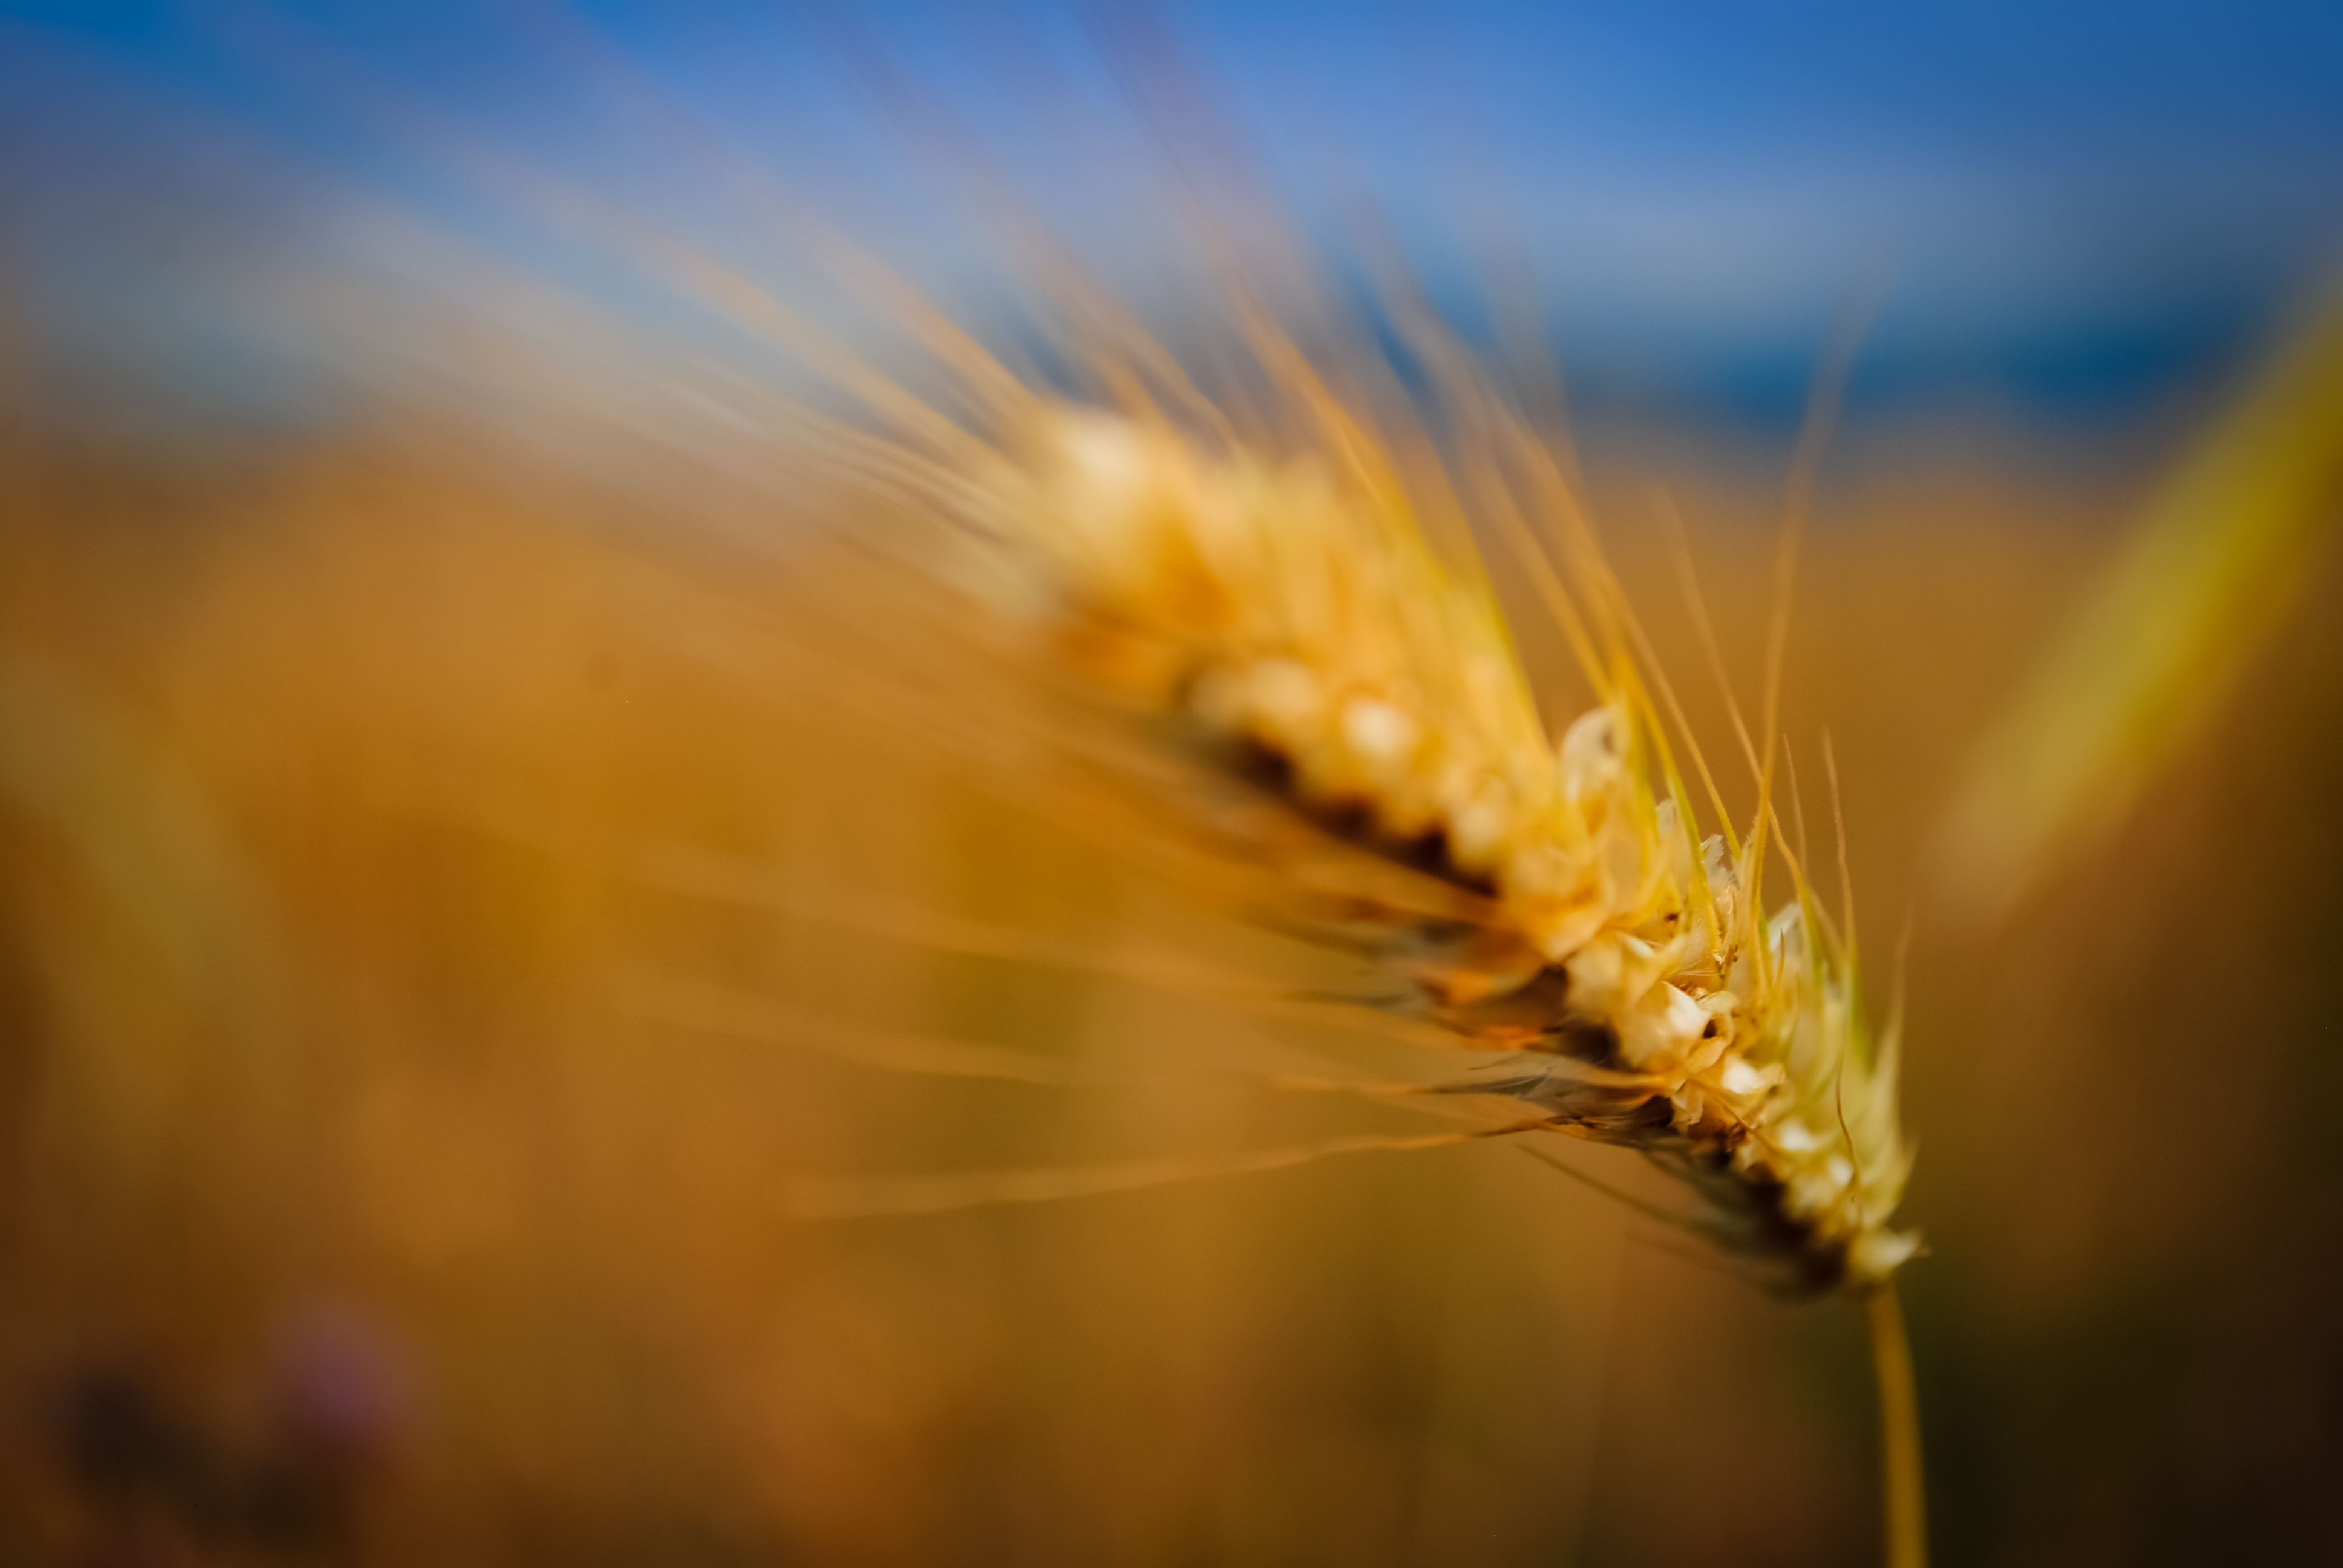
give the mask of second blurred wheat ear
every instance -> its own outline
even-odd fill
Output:
[[[1937,828],[1934,850],[1940,887],[1973,917],[1992,918],[2010,909],[2044,878],[2115,833],[2141,789],[2204,728],[2297,600],[2343,508],[2343,291],[2338,291],[2268,363],[2230,409],[2197,440],[2145,508],[2133,530],[1974,753],[1959,791]]]

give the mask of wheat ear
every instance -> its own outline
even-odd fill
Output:
[[[1496,1135],[1542,1130],[1634,1149],[1684,1180],[1697,1201],[1694,1222],[1758,1279],[1788,1294],[1846,1293],[1867,1302],[1880,1381],[1890,1563],[1924,1561],[1916,1406],[1892,1277],[1921,1243],[1890,1223],[1912,1165],[1897,1112],[1899,1028],[1873,1029],[1862,1011],[1852,904],[1834,921],[1775,819],[1775,700],[1770,678],[1762,749],[1737,726],[1759,787],[1755,819],[1736,833],[1694,740],[1661,722],[1678,709],[1558,460],[1463,368],[1443,369],[1455,429],[1442,442],[1369,417],[1279,335],[1240,307],[1252,347],[1286,413],[1273,430],[1177,418],[1135,391],[1111,410],[1042,392],[993,397],[980,453],[961,442],[900,468],[894,516],[923,528],[920,558],[987,638],[1094,709],[1058,748],[1021,744],[1023,764],[1076,769],[1067,800],[1105,783],[1194,818],[1224,861],[1242,868],[1247,907],[1357,955],[1384,979],[1386,998],[1475,1051],[1511,1053],[1511,1068],[1454,1087],[1506,1102]],[[1510,551],[1571,650],[1594,702],[1551,736],[1477,548],[1485,537]],[[1704,784],[1716,830],[1702,834],[1675,746]],[[1788,872],[1792,898],[1769,914],[1764,880],[1770,859]],[[897,1201],[958,1201],[924,1190]]]
[[[1550,741],[1493,595],[1453,541],[1435,551],[1422,520],[1422,488],[1340,405],[1321,405],[1331,438],[1299,454],[1213,447],[1168,421],[1038,400],[958,502],[981,559],[980,611],[1012,621],[1047,665],[1154,723],[1161,742],[1252,786],[1270,809],[1223,821],[1229,845],[1289,896],[1289,919],[1354,947],[1389,974],[1415,1009],[1471,1047],[1521,1053],[1506,1090],[1564,1131],[1641,1150],[1690,1183],[1708,1232],[1785,1291],[1871,1290],[1916,1251],[1917,1239],[1888,1225],[1910,1166],[1896,1113],[1896,1031],[1874,1036],[1859,1008],[1853,939],[1829,920],[1777,833],[1698,834],[1608,573],[1584,538],[1541,556],[1551,601],[1572,632],[1599,702]],[[1768,917],[1760,883],[1769,853],[1791,866],[1795,900]]]

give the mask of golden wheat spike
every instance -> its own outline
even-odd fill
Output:
[[[1882,1378],[1889,1563],[1904,1568],[1925,1562],[1915,1411],[1891,1278],[1920,1242],[1891,1223],[1912,1164],[1897,1115],[1899,1029],[1873,1031],[1859,1003],[1851,887],[1843,928],[1832,922],[1778,818],[1779,670],[1802,489],[1795,486],[1777,570],[1760,741],[1735,717],[1759,791],[1749,832],[1703,835],[1659,714],[1681,715],[1642,628],[1555,458],[1463,357],[1435,344],[1457,436],[1443,446],[1381,403],[1371,415],[1242,297],[1233,301],[1243,338],[1290,419],[1184,421],[1140,398],[1111,410],[1046,392],[1001,402],[974,461],[906,427],[926,464],[888,513],[918,538],[894,560],[927,558],[960,611],[936,648],[1021,669],[1074,706],[1047,719],[1029,701],[988,699],[982,672],[943,677],[937,729],[990,736],[969,751],[1012,757],[1021,782],[1110,835],[1116,820],[1179,839],[1236,907],[1346,951],[1387,980],[1405,1010],[1472,1048],[1553,1064],[1457,1089],[1530,1107],[1534,1117],[1429,1143],[1544,1129],[1637,1150],[1684,1181],[1697,1202],[1692,1223],[1759,1279],[1790,1293],[1844,1292],[1870,1300]],[[1222,1169],[1184,1161],[1114,1171],[1001,1172],[846,1183],[807,1212],[916,1212],[1108,1191]],[[1594,704],[1552,734],[1522,666],[1467,519],[1511,550],[1572,650]],[[1413,1141],[1364,1140],[1233,1157],[1242,1171]],[[1788,869],[1795,899],[1769,915],[1759,883],[1769,851]],[[1818,393],[1799,485],[1810,485],[1833,394]],[[1716,794],[1694,737],[1682,735],[1694,774]]]
[[[1889,1224],[1910,1165],[1896,1113],[1896,1041],[1869,1036],[1855,993],[1853,954],[1798,879],[1799,901],[1769,920],[1745,891],[1757,848],[1700,839],[1656,727],[1616,588],[1582,526],[1559,559],[1540,553],[1556,601],[1599,610],[1574,624],[1599,703],[1551,738],[1477,564],[1433,546],[1422,522],[1425,485],[1289,346],[1263,357],[1305,402],[1324,445],[1271,450],[1205,437],[1158,415],[1110,412],[1039,397],[999,430],[980,469],[933,503],[982,564],[966,576],[970,616],[1004,628],[1041,668],[1148,722],[1156,745],[1249,785],[1272,809],[1220,822],[1222,846],[1287,895],[1287,920],[1367,954],[1440,1026],[1480,1049],[1540,1051],[1599,1070],[1538,1079],[1526,1097],[1554,1123],[1644,1151],[1689,1180],[1717,1237],[1789,1289],[1867,1289],[1884,1281],[1918,1245]],[[1506,482],[1494,463],[1444,494],[1488,495]],[[1377,873],[1396,867],[1434,891],[1401,897]],[[1484,439],[1528,443],[1520,428],[1492,419]],[[1552,477],[1515,449],[1506,466]]]

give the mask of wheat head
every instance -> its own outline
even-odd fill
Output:
[[[1684,1180],[1697,1198],[1695,1223],[1778,1288],[1801,1293],[1878,1287],[1919,1245],[1890,1223],[1912,1163],[1896,1113],[1896,1030],[1873,1031],[1859,1004],[1852,939],[1825,915],[1765,813],[1749,831],[1701,833],[1663,727],[1634,618],[1554,468],[1520,431],[1489,469],[1530,473],[1505,514],[1598,699],[1552,739],[1472,540],[1435,515],[1438,488],[1331,392],[1304,392],[1317,437],[1281,447],[1176,419],[1147,403],[1111,411],[1041,394],[1011,396],[990,438],[948,451],[928,492],[971,613],[1001,627],[1048,670],[1142,721],[1149,742],[1244,785],[1273,809],[1220,824],[1222,844],[1282,890],[1282,916],[1363,954],[1392,984],[1390,1000],[1504,1065],[1453,1087],[1512,1102],[1516,1123],[1639,1150]],[[1797,897],[1769,917],[1760,886],[1770,840],[1794,870]],[[1540,504],[1566,517],[1549,548],[1523,519]]]

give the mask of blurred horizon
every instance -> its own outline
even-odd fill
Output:
[[[769,375],[728,327],[574,220],[581,191],[605,209],[594,221],[704,251],[803,307],[838,308],[833,288],[785,252],[807,220],[879,257],[964,322],[1014,343],[1038,307],[1019,257],[1057,246],[1174,345],[1212,297],[1185,201],[1235,245],[1294,250],[1337,302],[1375,315],[1360,260],[1388,246],[1468,342],[1558,361],[1583,426],[1697,426],[1786,440],[1834,319],[1857,295],[1877,295],[1847,390],[1850,427],[1951,428],[2063,450],[2160,440],[2187,422],[2329,286],[2343,255],[2343,19],[2305,7],[1875,7],[1813,3],[1756,19],[1729,5],[1464,7],[1433,24],[1393,7],[823,6],[25,5],[0,5],[0,194],[10,236],[0,259],[39,400],[86,413],[311,422],[396,378],[402,345],[318,331],[335,309],[458,313],[506,273],[679,352]]]

